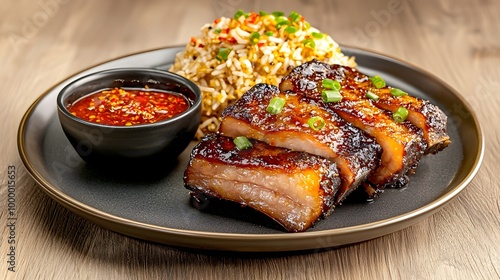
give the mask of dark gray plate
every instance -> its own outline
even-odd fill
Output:
[[[431,74],[399,60],[365,50],[343,47],[344,54],[356,56],[360,71],[370,75],[379,74],[390,84],[439,105],[449,116],[448,130],[453,142],[447,149],[437,155],[427,156],[422,160],[415,174],[411,176],[409,185],[402,189],[389,189],[372,203],[352,200],[337,208],[331,216],[317,223],[314,227],[303,233],[285,233],[270,220],[249,209],[227,205],[211,205],[204,213],[190,207],[188,192],[184,189],[182,178],[192,146],[188,147],[178,159],[165,159],[165,172],[158,174],[109,174],[104,170],[95,170],[82,162],[64,136],[56,115],[56,97],[60,89],[70,81],[80,76],[100,70],[119,67],[149,67],[167,69],[182,46],[149,51],[120,58],[99,65],[72,76],[44,93],[28,110],[21,122],[18,134],[18,145],[20,156],[28,171],[46,193],[65,207],[103,227],[134,237],[175,246],[205,249],[236,251],[287,251],[333,247],[372,239],[407,227],[432,214],[466,187],[478,170],[483,156],[483,137],[477,119],[469,106],[458,93]]]

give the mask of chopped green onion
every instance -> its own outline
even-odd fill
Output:
[[[258,43],[260,38],[260,34],[257,32],[252,32],[249,38],[250,44],[253,45],[257,44]]]
[[[403,90],[396,88],[392,88],[390,92],[391,94],[392,95],[396,97],[408,95],[409,94],[403,91]]]
[[[283,20],[279,22],[278,22],[275,27],[279,30],[282,26],[289,25],[291,24],[289,20]]]
[[[377,101],[379,98],[379,96],[374,93],[370,91],[369,90],[366,94],[366,97],[375,101]]]
[[[292,11],[289,16],[289,17],[291,20],[291,21],[295,22],[299,20],[300,20],[301,16],[299,13]]]
[[[284,14],[283,12],[275,11],[277,12],[273,12],[272,15],[276,17],[280,17],[285,15]]]
[[[268,31],[264,33],[266,36],[273,36],[274,34],[274,32],[272,31]]]
[[[326,123],[324,119],[323,118],[319,116],[317,116],[309,118],[308,123],[309,127],[313,129],[314,130],[319,130],[323,128],[324,127]]]
[[[215,29],[213,32],[216,34],[220,34],[222,30],[220,29]]]
[[[277,97],[273,97],[270,102],[266,109],[266,111],[272,114],[279,114],[282,110],[284,106],[285,102],[285,99],[283,98]]]
[[[320,39],[324,37],[324,34],[322,33],[316,32],[312,32],[311,35],[315,38]]]
[[[233,50],[230,48],[221,48],[223,47],[219,48],[218,54],[216,55],[216,59],[220,61],[226,61],[228,57],[229,53]]]
[[[260,16],[264,16],[269,15],[267,12],[261,11],[259,13]]]
[[[393,119],[397,122],[401,122],[405,121],[408,115],[408,111],[407,109],[403,107],[399,107],[393,114]]]
[[[336,80],[334,80],[326,78],[327,79],[323,79],[322,82],[323,87],[327,89],[338,91],[341,89],[341,83]]]
[[[247,137],[243,136],[239,136],[235,138],[234,138],[233,142],[239,150],[242,150],[251,148],[253,146],[249,139]]]
[[[305,23],[304,21],[304,29],[306,30],[310,28],[311,27],[310,23],[306,21]]]
[[[315,43],[313,39],[309,38],[307,40],[306,38],[303,42],[304,46],[308,48],[314,49],[315,47]]]
[[[379,89],[384,87],[386,86],[386,82],[379,76],[376,75],[376,76],[370,78],[370,79],[374,85],[375,87]]]
[[[293,26],[288,26],[285,28],[285,32],[288,33],[294,33],[298,31],[298,28]]]
[[[342,100],[342,96],[339,91],[333,90],[323,90],[322,93],[322,97],[323,101],[327,103],[332,102],[338,102]]]
[[[234,19],[237,20],[246,13],[241,9],[237,10],[237,11],[234,16]]]
[[[279,16],[281,17],[276,17],[275,19],[276,23],[279,23],[283,21],[289,21],[287,20],[289,19],[284,16]]]

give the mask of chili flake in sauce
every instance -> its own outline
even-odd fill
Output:
[[[116,88],[105,90],[85,96],[69,106],[68,109],[73,115],[90,122],[115,126],[127,126],[152,123],[168,119],[180,114],[189,108],[188,100],[182,96],[174,93],[136,89],[131,89]]]

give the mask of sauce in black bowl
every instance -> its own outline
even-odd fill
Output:
[[[174,73],[154,69],[140,68],[122,68],[102,71],[85,76],[72,82],[62,89],[57,98],[58,115],[63,131],[77,152],[86,162],[95,166],[114,167],[118,169],[155,168],[176,160],[178,156],[193,139],[199,124],[201,115],[201,93],[198,87],[190,81]],[[149,122],[145,121],[140,123],[127,125],[127,121],[121,125],[116,125],[92,122],[89,115],[87,120],[83,117],[76,116],[71,111],[71,106],[87,98],[91,99],[90,95],[109,90],[120,89],[131,90],[131,93],[145,92],[176,96],[176,101],[183,100],[181,109],[188,105],[186,109],[167,118]],[[124,119],[123,111],[114,108],[115,118]],[[152,105],[151,100],[142,104],[148,106]],[[142,111],[147,114],[147,109]]]

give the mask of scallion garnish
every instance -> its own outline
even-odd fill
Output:
[[[286,25],[290,25],[291,24],[289,20],[283,20],[279,22],[278,22],[275,27],[279,30],[282,27]]]
[[[219,48],[218,54],[216,55],[216,59],[220,61],[226,61],[228,57],[229,53],[233,50],[230,48],[221,48],[223,47]]]
[[[386,86],[386,82],[379,76],[377,75],[375,76],[370,78],[370,79],[376,88],[380,89],[381,88],[385,87]]]
[[[234,138],[233,142],[239,150],[242,150],[251,148],[253,146],[249,139],[247,137],[243,136],[239,136],[235,138]]]
[[[374,93],[370,91],[369,90],[366,94],[366,97],[375,101],[377,101],[379,98],[379,96]]]
[[[257,32],[252,32],[249,38],[249,41],[251,45],[254,45],[258,43],[260,38],[260,34]]]
[[[234,19],[237,20],[246,13],[241,9],[237,10],[237,11],[234,16]]]
[[[282,110],[284,106],[285,102],[285,99],[283,98],[277,97],[273,97],[270,101],[270,102],[266,109],[267,112],[273,114],[279,114]]]
[[[261,11],[259,13],[260,16],[264,16],[269,15],[267,12]]]
[[[284,16],[278,16],[280,17],[275,17],[276,24],[277,23],[279,23],[283,21],[289,21],[287,20],[289,19]]]
[[[340,81],[339,83],[337,80],[333,80],[327,78],[322,80],[322,86],[327,89],[338,91],[341,89]]]
[[[306,21],[305,23],[304,21],[304,29],[307,30],[311,27],[310,23]]]
[[[408,111],[407,109],[403,107],[399,107],[394,113],[393,111],[393,119],[397,122],[404,122],[406,119],[408,115]]]
[[[277,12],[273,12],[272,15],[276,17],[279,17],[284,16],[284,13],[279,11],[275,11]]]
[[[303,42],[303,45],[308,48],[314,49],[315,47],[315,43],[313,39],[309,38],[307,40],[306,38]]]
[[[299,13],[292,11],[289,16],[289,19],[294,22],[298,21],[299,19],[300,21],[301,15]]]
[[[285,28],[285,32],[290,34],[293,33],[297,32],[298,30],[298,28],[293,26],[288,26]]]
[[[266,36],[273,36],[274,34],[274,32],[272,31],[268,31],[264,33]]]
[[[400,89],[396,88],[392,88],[390,92],[391,94],[392,95],[396,97],[408,95],[409,94],[404,91]]]
[[[314,130],[319,130],[323,128],[326,124],[325,120],[321,117],[320,116],[317,116],[309,118],[308,123],[309,127],[313,129]]]
[[[213,32],[216,34],[220,34],[222,30],[220,29],[215,29]]]
[[[320,39],[324,37],[324,34],[322,33],[316,32],[312,32],[311,35],[315,38]]]
[[[323,90],[322,93],[322,97],[323,101],[327,103],[332,102],[338,102],[342,100],[342,96],[339,91],[333,90]]]

